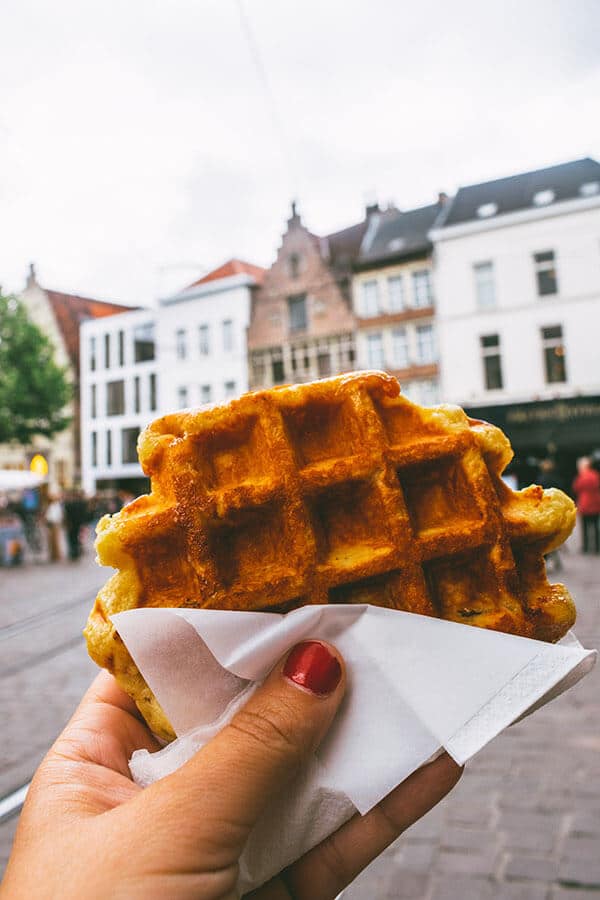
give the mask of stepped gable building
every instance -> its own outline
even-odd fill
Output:
[[[463,404],[473,416],[496,423],[508,433],[516,453],[516,469],[522,482],[528,482],[538,474],[527,462],[553,455],[565,483],[570,483],[576,457],[597,450],[600,445],[600,370],[598,345],[600,326],[600,165],[595,159],[585,158],[537,170],[460,188],[447,209],[447,216],[430,232],[435,247],[437,316],[442,367],[442,393],[445,400]]]
[[[41,286],[37,280],[34,266],[31,265],[26,285],[20,296],[31,318],[53,343],[56,362],[67,369],[68,376],[73,385],[73,399],[66,413],[72,417],[70,426],[51,440],[39,437],[30,448],[14,445],[2,448],[2,464],[20,468],[27,468],[34,453],[42,453],[47,459],[49,467],[49,483],[52,488],[67,488],[79,483],[81,475],[79,362],[80,354],[79,328],[82,322],[131,311],[132,307],[47,289]]]
[[[304,382],[355,369],[354,319],[351,300],[352,267],[368,225],[368,214],[363,222],[324,237],[317,236],[306,229],[294,205],[274,263],[266,273],[261,287],[254,296],[248,338],[249,364],[249,387],[254,389],[292,382]]]
[[[439,376],[432,266],[433,245],[428,235],[430,230],[443,214],[449,199],[444,193],[440,195],[437,203],[405,211],[392,208],[382,211],[374,208],[354,263],[353,304],[356,320],[357,363],[359,368],[386,370],[398,378],[404,394],[412,400],[427,405],[439,400],[438,382]]]

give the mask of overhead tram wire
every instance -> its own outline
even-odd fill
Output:
[[[270,116],[273,129],[278,145],[283,165],[286,171],[291,190],[291,197],[296,197],[298,184],[287,135],[282,121],[256,39],[248,16],[244,7],[243,0],[235,0],[239,13],[241,28],[248,46],[264,96],[265,105]]]

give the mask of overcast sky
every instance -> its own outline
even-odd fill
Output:
[[[22,287],[29,261],[35,261],[43,286],[132,303],[146,303],[234,255],[266,266],[272,261],[293,195],[308,227],[324,234],[361,219],[365,200],[395,201],[402,209],[433,202],[438,191],[587,155],[600,156],[600,2],[596,0],[419,0],[240,0],[215,0],[1,0],[0,15],[0,284],[14,291]],[[248,22],[270,90],[266,90],[243,21]]]

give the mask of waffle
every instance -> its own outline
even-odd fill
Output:
[[[422,408],[401,397],[397,379],[378,372],[359,372],[321,381],[247,394],[225,405],[179,412],[154,421],[139,437],[139,457],[144,472],[151,478],[152,492],[99,521],[97,545],[99,561],[118,570],[99,593],[85,631],[91,657],[109,670],[133,697],[152,729],[166,740],[174,736],[170,725],[117,634],[108,616],[135,607],[200,607],[284,612],[305,604],[370,603],[549,641],[559,640],[573,623],[576,610],[564,586],[548,584],[543,555],[561,544],[575,525],[574,503],[560,491],[532,486],[515,493],[499,477],[513,455],[508,439],[493,425],[469,418],[458,406]]]

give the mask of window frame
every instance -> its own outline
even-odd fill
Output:
[[[402,274],[392,275],[387,277],[387,291],[389,312],[394,313],[404,311],[406,308],[406,300],[404,282],[404,278]],[[393,299],[395,293],[392,289],[392,283],[398,286],[399,305],[394,302]]]
[[[497,308],[497,302],[495,272],[494,260],[485,260],[473,264],[473,269],[475,286],[476,304],[477,309],[483,311]],[[482,273],[487,270],[489,274],[487,279],[481,277]],[[486,289],[489,296],[486,300]]]
[[[502,346],[500,333],[479,335],[480,352],[482,361],[483,379],[483,389],[487,392],[504,390],[504,377],[502,363]],[[489,383],[491,379],[489,377],[491,369],[488,366],[488,360],[497,360],[497,373],[499,384],[491,387]],[[496,338],[496,343],[484,345],[484,341],[488,340]]]
[[[540,335],[541,338],[544,376],[546,385],[564,384],[568,384],[568,377],[566,361],[566,352],[564,332],[562,324],[558,324],[551,326],[540,326]],[[562,370],[562,377],[554,378],[550,378],[552,367],[550,364],[554,356],[561,361],[557,367]],[[551,331],[559,331],[560,333],[556,335],[545,335]],[[557,353],[558,348],[562,349],[562,353]],[[549,350],[554,352],[549,356]]]
[[[234,333],[234,327],[233,319],[229,318],[222,321],[222,338],[223,352],[233,352],[235,348]]]
[[[437,352],[435,328],[434,323],[420,323],[415,326],[415,342],[417,361],[418,365],[429,365],[437,363]],[[424,345],[422,344],[421,337],[424,333],[429,335],[429,341]],[[423,346],[428,346],[428,354],[427,359],[423,353]]]
[[[106,383],[106,417],[111,417],[124,415],[126,410],[125,389],[125,380],[121,378]]]
[[[421,268],[423,269],[413,270],[411,274],[412,286],[412,307],[415,309],[425,309],[433,306],[433,293],[431,273],[431,269],[427,268]],[[423,292],[422,284],[425,284],[424,293],[425,293],[424,302],[420,296]]]
[[[397,326],[391,329],[391,334],[392,359],[394,367],[400,369],[409,368],[411,364],[410,360],[411,356],[410,351],[410,346],[408,330],[406,326]],[[404,340],[405,354],[400,359],[397,353],[398,343],[398,339],[399,334],[403,335]]]
[[[177,328],[175,334],[175,344],[176,358],[179,360],[183,360],[187,359],[187,329],[183,327],[181,328]]]
[[[287,296],[288,330],[289,334],[296,334],[304,332],[308,330],[308,300],[306,292]],[[302,315],[296,317],[300,320],[296,323],[294,321],[296,310],[302,310]]]
[[[550,297],[559,295],[559,289],[556,252],[552,250],[534,252],[533,256],[537,295],[539,297]],[[544,289],[544,279],[548,279],[547,284],[549,289]]]
[[[210,356],[210,327],[209,323],[201,323],[198,327],[198,347],[200,356]]]
[[[366,336],[367,346],[367,364],[369,369],[378,370],[385,368],[385,355],[384,336],[382,331],[375,331],[373,332],[368,332]],[[379,360],[374,359],[373,348],[374,344],[378,341],[379,345]]]
[[[360,282],[360,297],[359,304],[360,316],[363,318],[375,318],[381,314],[381,303],[379,278],[371,278]],[[373,288],[372,297],[368,297],[367,288]]]

